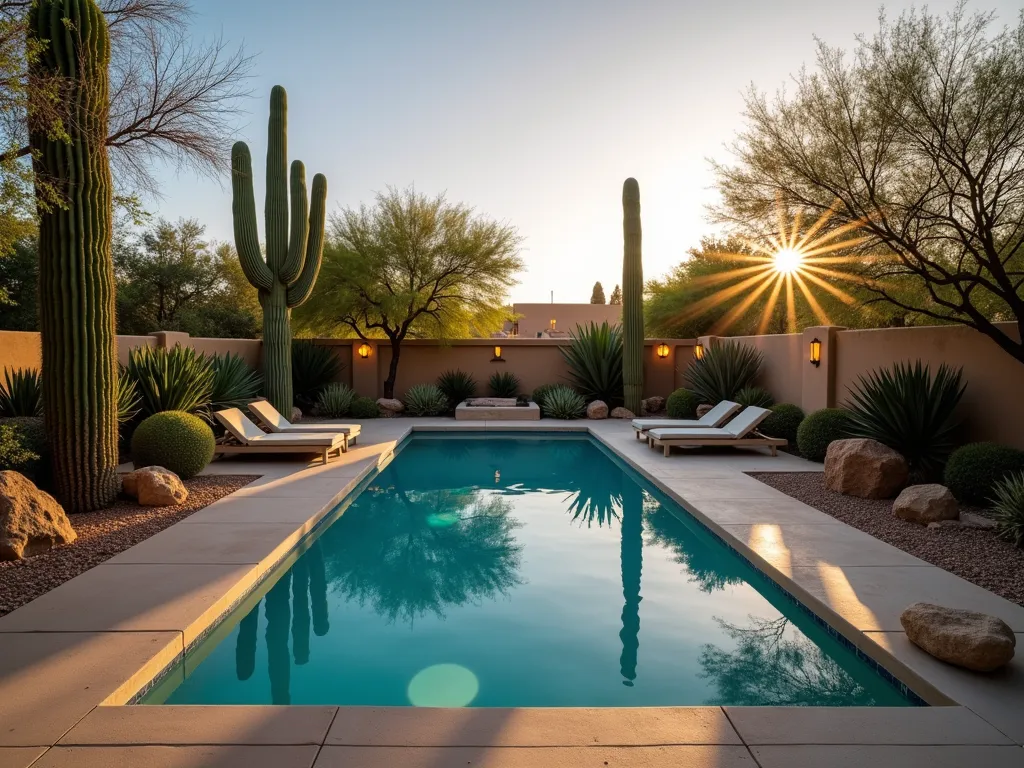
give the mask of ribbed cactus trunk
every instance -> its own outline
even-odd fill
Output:
[[[326,178],[319,173],[313,179],[311,205],[306,196],[305,169],[300,160],[292,162],[290,172],[290,217],[287,152],[287,96],[282,86],[275,86],[271,92],[266,175],[265,225],[266,229],[266,258],[260,247],[255,206],[250,151],[244,142],[237,142],[232,149],[233,212],[235,240],[241,266],[248,280],[258,291],[263,313],[263,363],[266,394],[271,404],[287,418],[293,405],[291,357],[290,311],[308,299],[321,266],[327,190]]]
[[[90,511],[109,505],[118,494],[117,461],[117,398],[114,281],[111,251],[112,187],[107,152],[109,38],[105,19],[93,0],[38,0],[29,8],[28,25],[29,42],[49,41],[33,67],[32,76],[61,85],[60,101],[69,111],[63,126],[67,138],[55,138],[44,128],[29,135],[38,190],[46,183],[62,202],[58,205],[39,204],[39,306],[42,353],[44,417],[51,456],[55,495],[68,512]]]
[[[644,339],[642,256],[641,246],[642,234],[641,230],[639,185],[635,179],[629,178],[624,182],[622,195],[623,215],[624,249],[622,291],[623,361],[624,406],[636,415],[640,415],[643,389],[643,361]]]

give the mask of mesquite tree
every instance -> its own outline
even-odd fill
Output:
[[[241,267],[250,283],[258,289],[263,312],[263,367],[267,398],[278,411],[289,417],[293,404],[291,365],[291,309],[304,303],[311,293],[320,269],[323,245],[327,182],[321,173],[313,177],[311,206],[307,200],[304,164],[296,159],[291,166],[291,230],[289,238],[289,192],[287,184],[287,99],[284,87],[274,86],[271,95],[267,157],[265,214],[266,259],[260,247],[254,198],[250,151],[244,142],[237,142],[232,149],[232,171],[234,234]]]
[[[643,312],[643,284],[641,242],[640,196],[638,182],[629,177],[624,183],[622,196],[623,210],[624,253],[623,266],[623,312],[622,316],[623,336],[623,379],[625,407],[638,416],[641,412],[643,377],[644,323]]]

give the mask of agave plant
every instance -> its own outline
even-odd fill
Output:
[[[445,413],[448,407],[448,399],[438,386],[432,384],[414,385],[407,391],[404,400],[405,411],[409,416],[436,416]]]
[[[0,388],[0,417],[33,417],[42,415],[42,382],[39,370],[30,368],[9,369],[4,368],[4,381]]]
[[[520,385],[520,381],[515,375],[510,372],[497,372],[490,377],[489,382],[490,389],[496,397],[512,398],[516,396]]]
[[[992,500],[992,507],[993,517],[997,524],[996,532],[999,537],[1009,541],[1018,547],[1024,547],[1024,473],[1014,473],[999,481],[994,488],[994,496]]]
[[[474,396],[477,388],[477,383],[472,375],[461,370],[446,370],[438,379],[437,384],[447,398],[450,409],[454,408],[463,401]]]
[[[295,404],[304,409],[312,408],[321,390],[336,379],[343,367],[332,348],[315,344],[308,340],[294,340],[292,347],[292,367],[293,395]]]
[[[118,409],[118,424],[124,425],[132,421],[139,414],[141,403],[141,398],[136,383],[127,372],[124,366],[119,366],[117,399]]]
[[[211,360],[189,347],[177,346],[171,349],[144,346],[131,349],[126,369],[127,375],[136,385],[141,399],[140,412],[146,416],[165,411],[182,411],[199,414],[208,418],[215,373]]]
[[[918,361],[912,366],[908,361],[859,377],[856,386],[850,392],[850,436],[874,439],[892,448],[904,456],[916,477],[930,478],[937,476],[955,446],[955,433],[959,423],[954,413],[966,387],[961,369],[953,369],[942,364],[933,378],[929,367]]]
[[[211,359],[214,375],[211,399],[211,410],[217,410],[230,407],[243,408],[258,396],[262,385],[262,377],[260,373],[249,366],[240,355],[228,353],[223,355],[215,354]]]
[[[764,388],[751,386],[742,389],[737,392],[733,400],[740,405],[767,408],[771,407],[774,403],[772,396]]]
[[[343,383],[333,382],[322,389],[318,396],[316,404],[316,415],[333,418],[343,417],[348,415],[355,393],[351,388]]]
[[[735,400],[736,395],[745,388],[751,387],[759,372],[763,361],[762,353],[752,347],[736,342],[724,342],[707,349],[701,359],[695,360],[687,370],[685,376],[687,387],[697,395],[701,403],[714,405],[724,400]]]
[[[622,362],[623,348],[621,331],[618,325],[610,326],[606,321],[599,326],[593,322],[586,326],[577,326],[575,332],[571,334],[571,344],[567,347],[561,347],[560,351],[570,370],[570,378],[577,391],[587,400],[602,400],[612,408],[623,404],[623,369]]]
[[[586,402],[584,397],[568,386],[557,386],[547,391],[544,397],[542,407],[543,415],[554,419],[569,420],[580,418],[584,415],[586,408]]]

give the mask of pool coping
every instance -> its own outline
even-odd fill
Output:
[[[762,471],[778,462],[779,472],[821,468],[789,458],[781,461],[746,452],[711,460],[676,455],[668,459],[635,439],[627,421],[535,422],[472,422],[396,419],[364,423],[361,445],[326,466],[274,461],[243,466],[265,470],[255,482],[0,619],[0,645],[6,660],[0,672],[0,693],[16,706],[0,704],[1,720],[15,727],[0,728],[0,765],[32,764],[42,752],[61,743],[47,759],[72,759],[60,750],[97,748],[74,745],[76,732],[115,709],[125,718],[141,718],[122,708],[250,592],[313,529],[412,432],[551,431],[587,432],[783,589],[851,641],[859,652],[888,669],[938,709],[960,712],[965,723],[977,716],[993,730],[983,743],[1024,746],[1024,666],[1019,657],[1003,674],[977,676],[932,660],[907,642],[904,634],[883,622],[865,626],[864,617],[881,598],[866,594],[843,600],[821,590],[810,567],[779,562],[779,545],[760,535],[770,529],[795,538],[808,534],[811,546],[825,524],[829,538],[850,544],[864,566],[846,561],[826,564],[842,573],[860,568],[920,568],[957,594],[956,601],[1000,611],[1024,640],[1024,609],[966,582],[853,529],[747,476],[744,471]],[[142,594],[136,616],[103,623],[102,601],[110,601],[110,594],[90,595],[89,584],[115,567],[138,574],[158,566],[180,574],[218,565],[228,572],[179,597],[185,602],[147,606]],[[206,546],[220,538],[224,554],[206,563],[202,552],[184,550],[200,535]],[[723,712],[745,748],[755,749],[728,713],[735,707],[679,707],[668,710]],[[275,711],[324,709],[293,707],[228,707],[256,718],[279,718]],[[35,691],[70,692],[58,707],[47,709],[40,695],[25,696],[28,681]],[[895,590],[907,604],[921,598],[919,583],[887,586],[887,601]],[[147,706],[171,719],[210,708]],[[931,743],[950,746],[949,723],[932,728]],[[865,730],[848,736],[852,744],[875,745],[879,737]],[[793,709],[754,708],[782,722],[794,718]],[[906,715],[886,708],[889,722],[950,715]],[[368,709],[341,707],[331,719],[354,717]],[[332,743],[325,735],[320,745],[326,752],[358,746]],[[211,470],[238,472],[242,463],[223,462]],[[525,727],[522,744],[543,748],[543,739],[532,739]],[[150,744],[144,730],[134,729],[133,743]],[[836,722],[849,721],[851,710],[847,708],[835,712]],[[82,660],[68,669],[68,651],[82,654]],[[681,725],[676,746],[692,743]],[[389,747],[428,748],[423,744],[375,744]],[[396,717],[386,709],[371,708],[384,719]],[[557,719],[557,709],[545,717],[546,729]],[[512,719],[529,709],[508,710]],[[95,611],[80,602],[96,599]],[[78,603],[61,607],[65,595]],[[653,734],[642,743],[656,746]],[[634,717],[641,734],[646,726]],[[170,616],[159,615],[170,604]]]

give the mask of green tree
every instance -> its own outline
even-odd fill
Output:
[[[521,238],[513,226],[477,215],[467,205],[449,203],[443,194],[430,199],[411,188],[404,191],[393,189],[378,195],[374,206],[345,210],[331,219],[319,279],[309,301],[294,313],[299,328],[321,334],[349,332],[363,339],[384,337],[390,341],[392,357],[384,388],[386,398],[394,395],[402,342],[407,338],[449,339],[486,334],[500,329],[506,319],[505,298],[523,264],[519,256]]]
[[[611,294],[609,304],[614,305],[622,305],[622,293],[620,285],[616,284]]]
[[[885,302],[936,321],[964,324],[987,336],[1016,359],[1024,363],[1024,173],[1024,15],[1013,28],[994,28],[992,14],[969,15],[962,3],[947,17],[911,10],[892,22],[882,17],[879,30],[872,38],[862,38],[853,56],[819,42],[816,70],[800,71],[793,87],[771,99],[753,90],[746,99],[748,123],[734,144],[735,164],[715,166],[724,204],[716,211],[720,220],[755,227],[771,219],[778,205],[830,216],[822,233],[855,226],[867,238],[860,248],[881,258],[865,261],[866,287]],[[924,301],[908,301],[899,291],[909,281],[924,293]],[[1014,322],[1017,331],[1010,336],[994,324],[1001,319]]]
[[[16,331],[37,331],[39,327],[38,312],[38,279],[39,271],[37,242],[35,238],[27,238],[15,242],[8,257],[0,257],[0,329]]]
[[[590,301],[591,304],[604,304],[607,302],[602,284],[599,281],[594,284]]]

